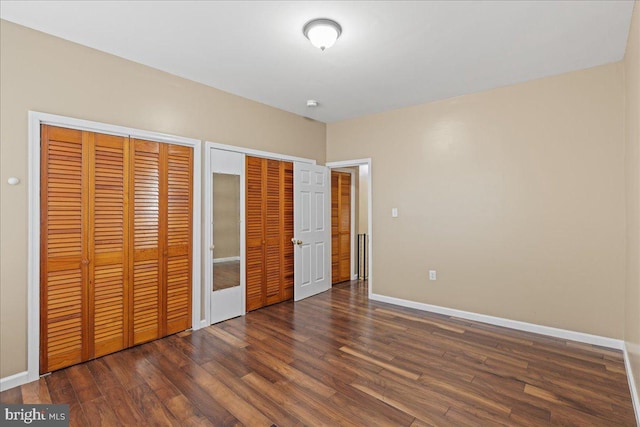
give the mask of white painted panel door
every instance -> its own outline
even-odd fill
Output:
[[[245,314],[245,261],[244,214],[245,210],[244,157],[239,153],[216,149],[211,149],[209,158],[211,175],[207,179],[209,180],[207,189],[210,193],[211,202],[207,208],[206,217],[210,222],[208,239],[210,259],[207,264],[209,281],[210,301],[210,323],[216,323]],[[232,230],[232,223],[237,223],[237,230]],[[224,207],[220,209],[216,204]],[[232,252],[229,245],[233,246]]]
[[[294,167],[294,235],[295,245],[294,256],[295,268],[294,291],[294,300],[297,301],[328,290],[331,286],[330,270],[331,266],[330,258],[331,254],[330,193],[329,171],[328,167],[295,162]]]

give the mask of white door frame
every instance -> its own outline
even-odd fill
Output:
[[[373,226],[372,203],[372,173],[371,158],[365,158],[361,159],[349,160],[343,161],[327,162],[326,165],[331,169],[359,166],[364,165],[368,165],[368,176],[369,180],[368,191],[368,204],[367,208],[368,212],[368,246],[367,250],[368,254],[368,296],[370,299],[373,292],[373,250],[372,252],[373,244],[373,232],[372,234]]]
[[[193,202],[192,272],[192,329],[199,329],[201,313],[201,294],[202,288],[200,276],[201,268],[201,232],[200,228],[201,198],[201,141],[189,138],[104,123],[33,111],[29,111],[28,149],[28,294],[27,298],[28,310],[27,365],[27,382],[37,380],[39,375],[40,333],[40,171],[41,147],[40,125],[45,124],[94,132],[145,139],[160,142],[188,146],[193,148]]]
[[[356,172],[352,169],[342,168],[329,168],[333,171],[345,173],[349,173],[351,177],[350,196],[350,249],[350,273],[351,271],[350,280],[356,280],[358,274],[355,270],[356,262],[355,249],[355,222],[355,206],[356,202],[355,197],[355,190],[356,186],[355,183],[359,176],[356,176]],[[331,248],[332,252],[333,248]]]
[[[213,173],[209,159],[211,151],[215,149],[243,154],[243,159],[247,155],[264,158],[286,161],[316,164],[315,160],[252,149],[208,141],[205,141],[204,170],[205,175],[204,190],[203,218],[204,226],[203,230],[204,234],[202,240],[204,249],[202,252],[202,265],[205,266],[203,273],[204,305],[204,316],[202,322],[202,327],[207,326],[212,324],[211,311],[213,292],[209,292],[213,284],[213,273],[212,269],[207,267],[209,262],[210,256],[209,249],[213,243],[211,222],[213,213],[211,209],[212,203],[212,185],[211,180],[207,178]],[[240,254],[241,260],[242,314],[246,314],[246,281],[242,279],[246,273],[243,267],[246,261],[246,244],[244,235],[245,231],[245,218],[242,218],[243,224],[241,228],[241,250]],[[245,195],[244,191],[245,181],[244,160],[241,178],[241,202],[243,205]]]

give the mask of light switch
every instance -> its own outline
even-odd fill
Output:
[[[398,217],[398,209],[396,208],[392,208],[392,217],[394,218]]]

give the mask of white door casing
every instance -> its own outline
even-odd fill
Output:
[[[294,162],[294,263],[295,267],[294,300],[297,301],[328,290],[331,286],[330,264],[331,248],[330,205],[330,188],[329,169],[325,166],[321,166]]]

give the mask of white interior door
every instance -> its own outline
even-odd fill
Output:
[[[210,187],[212,192],[211,197],[212,203],[209,207],[210,211],[207,216],[211,222],[210,249],[210,263],[207,267],[212,277],[210,291],[210,317],[211,323],[217,323],[244,314],[245,271],[244,262],[244,158],[243,154],[224,150],[212,149],[210,158],[212,174],[208,177],[212,183]]]
[[[331,258],[330,191],[330,173],[328,167],[295,162],[294,167],[294,235],[295,245],[294,256],[295,268],[294,291],[294,300],[297,301],[328,290],[331,286]]]

